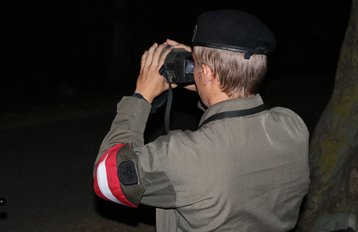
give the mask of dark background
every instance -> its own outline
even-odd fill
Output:
[[[281,79],[286,80],[305,77],[317,82],[319,77],[321,85],[315,86],[325,99],[322,103],[325,104],[332,88],[340,47],[342,43],[349,16],[351,0],[333,1],[314,0],[310,1],[267,1],[261,0],[239,1],[224,1],[209,3],[205,1],[142,1],[138,0],[126,1],[105,0],[101,1],[83,0],[74,2],[58,1],[35,2],[31,1],[6,3],[4,9],[5,21],[3,38],[7,41],[3,44],[5,52],[4,70],[0,87],[1,113],[16,113],[47,110],[59,106],[64,107],[82,102],[93,102],[105,100],[116,102],[122,95],[132,93],[138,72],[139,60],[143,51],[155,42],[163,42],[167,37],[189,45],[196,16],[201,12],[212,9],[235,8],[247,11],[257,16],[271,28],[277,38],[277,49],[270,56],[270,66],[266,82]],[[285,102],[275,102],[274,104],[285,104]]]

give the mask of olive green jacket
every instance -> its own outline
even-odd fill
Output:
[[[117,171],[122,196],[135,207],[140,203],[157,207],[157,232],[188,231],[236,231],[289,231],[296,223],[300,206],[304,196],[308,192],[309,180],[308,150],[309,134],[305,124],[300,117],[289,109],[277,107],[247,116],[222,119],[210,122],[195,131],[175,130],[145,145],[143,135],[151,107],[145,100],[132,97],[124,97],[118,104],[117,113],[110,130],[103,141],[96,162],[98,166],[100,158],[114,146],[119,143],[130,144],[123,149],[115,150]],[[257,95],[251,97],[224,101],[209,107],[203,114],[201,122],[211,116],[220,112],[251,108],[263,104],[261,97]],[[120,165],[125,161],[134,161],[129,165]],[[120,204],[127,205],[120,200]]]

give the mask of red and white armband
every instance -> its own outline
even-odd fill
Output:
[[[137,156],[127,144],[116,144],[105,151],[100,158],[95,167],[94,174],[94,190],[97,195],[98,196],[103,199],[131,207],[137,207],[144,192],[145,188],[139,177],[138,170]]]

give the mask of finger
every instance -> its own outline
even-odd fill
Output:
[[[171,46],[175,48],[183,48],[188,51],[190,52],[192,51],[191,47],[183,44],[181,44],[176,41],[169,39],[167,39],[166,42],[169,46]]]
[[[195,84],[192,84],[184,86],[184,88],[190,91],[197,91],[196,85]]]
[[[151,65],[153,58],[153,54],[155,50],[158,46],[158,45],[159,44],[155,43],[149,48],[146,59],[145,60],[144,67],[142,68],[147,68]]]
[[[178,85],[174,83],[169,83],[171,84],[171,88],[177,88],[178,86]]]
[[[141,58],[141,62],[140,73],[144,72],[143,71],[143,69],[146,59],[147,59],[148,51],[145,51],[142,56]]]
[[[166,52],[167,49],[168,51],[168,47],[166,43],[162,43],[164,44],[160,44],[155,50],[153,54],[153,57],[152,64],[158,66],[159,64],[159,62],[161,58]]]
[[[163,65],[165,60],[167,56],[172,50],[174,48],[170,47],[167,46],[166,50],[163,51],[160,58],[158,62],[160,63],[158,63],[160,66]]]
[[[173,47],[169,45],[165,42],[163,43],[165,46],[160,55],[161,57],[166,50],[167,52],[167,50],[172,48]]]
[[[175,46],[174,47],[180,44],[176,41],[170,39],[166,39],[166,43],[171,46]]]

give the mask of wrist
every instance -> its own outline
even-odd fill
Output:
[[[131,95],[134,97],[145,100],[146,101],[151,104],[152,101],[149,101],[148,98],[144,97],[146,96],[142,96],[144,95],[136,91]]]

